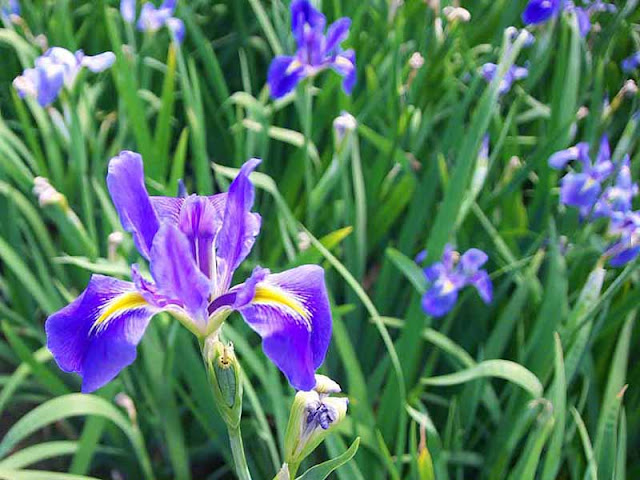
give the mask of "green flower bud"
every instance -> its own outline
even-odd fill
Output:
[[[310,392],[299,391],[295,396],[290,415],[285,437],[285,461],[291,465],[297,465],[313,451],[326,437],[346,416],[348,401],[347,397],[330,397],[330,394],[341,392],[340,386],[334,381],[323,375],[316,375],[316,387]]]
[[[242,409],[242,396],[243,392],[239,364],[235,356],[232,343],[225,345],[217,339],[206,343],[204,353],[207,370],[212,388],[215,401],[218,409],[226,424],[233,429],[239,426]]]

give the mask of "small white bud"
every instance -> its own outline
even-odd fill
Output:
[[[410,56],[409,63],[410,67],[414,70],[418,70],[419,69],[424,65],[425,61],[424,57],[418,52],[414,52],[411,57]]]
[[[464,8],[460,7],[447,6],[442,10],[445,16],[449,22],[458,22],[456,21],[465,22],[469,22],[471,18],[470,12]]]

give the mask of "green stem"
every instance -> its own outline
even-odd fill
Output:
[[[248,467],[244,451],[242,439],[240,431],[240,427],[234,428],[228,426],[228,432],[237,476],[241,480],[251,480],[251,476]]]
[[[290,478],[293,479],[295,479],[295,477],[299,468],[300,464],[298,463],[289,463],[288,465]]]

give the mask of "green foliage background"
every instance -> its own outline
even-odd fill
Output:
[[[313,456],[315,462],[341,454],[358,435],[362,440],[356,458],[334,474],[341,479],[429,479],[427,454],[419,434],[425,431],[436,479],[631,479],[640,477],[640,373],[636,319],[640,295],[637,268],[600,269],[604,224],[580,224],[575,211],[558,208],[557,174],[546,165],[549,154],[584,139],[595,146],[604,131],[612,138],[616,160],[629,151],[635,178],[639,173],[637,95],[614,100],[625,80],[618,63],[640,46],[638,0],[618,2],[618,14],[599,14],[599,27],[584,41],[570,15],[538,30],[533,47],[505,51],[504,28],[519,24],[525,1],[479,0],[464,3],[472,15],[468,24],[438,20],[425,1],[407,0],[395,10],[388,1],[324,0],[321,8],[331,21],[346,14],[354,20],[347,45],[357,50],[359,82],[351,98],[341,93],[339,77],[329,71],[300,86],[293,97],[271,102],[264,83],[273,54],[292,51],[287,2],[251,0],[182,1],[176,13],[188,26],[185,44],[176,50],[166,31],[144,37],[123,24],[115,1],[22,1],[24,23],[0,30],[0,316],[3,332],[0,336],[0,479],[126,478],[231,479],[231,457],[224,425],[215,410],[195,340],[170,317],[156,316],[138,350],[138,361],[94,396],[79,395],[79,379],[59,371],[45,347],[44,319],[81,293],[92,271],[125,276],[136,254],[129,237],[109,259],[107,235],[121,229],[105,187],[106,162],[124,148],[143,153],[151,192],[174,195],[181,177],[190,192],[206,194],[224,190],[240,165],[253,155],[265,160],[254,178],[264,227],[251,257],[237,276],[246,276],[257,263],[277,271],[302,263],[316,262],[324,265],[334,309],[334,338],[323,372],[338,380],[350,399],[348,419]],[[225,334],[233,341],[246,375],[243,427],[249,464],[255,479],[270,479],[279,469],[288,410],[294,392],[260,350],[259,339],[235,316]],[[427,318],[419,305],[426,281],[411,259],[425,246],[434,261],[449,240],[463,250],[474,246],[488,252],[496,300],[486,307],[472,290],[465,291],[455,309],[443,319]],[[17,98],[10,82],[40,54],[44,44],[95,53],[113,49],[118,58],[114,68],[98,76],[85,74],[50,111]],[[500,60],[502,67],[529,62],[531,75],[502,97],[477,74],[482,63]],[[56,205],[40,208],[31,190],[35,176],[44,176],[66,197],[80,223]],[[332,121],[344,109],[357,117],[358,129],[340,142],[333,134]],[[491,155],[486,165],[478,161],[478,147],[485,132],[491,136]],[[407,61],[416,50],[424,56],[425,65],[414,72]]]

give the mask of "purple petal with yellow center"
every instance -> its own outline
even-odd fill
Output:
[[[281,273],[264,276],[264,269],[254,271],[254,276],[264,277],[263,281],[248,281],[248,290],[254,289],[254,293],[250,303],[238,309],[249,326],[261,336],[263,349],[268,358],[284,373],[292,386],[299,390],[311,390],[315,385],[315,372],[324,360],[331,337],[331,315],[324,278],[324,270],[319,266],[305,265]]]
[[[49,317],[45,325],[47,336],[47,345],[58,365],[63,371],[77,373],[83,377],[82,391],[86,393],[96,390],[110,381],[124,368],[136,359],[136,347],[145,331],[151,317],[157,310],[150,306],[131,283],[100,275],[93,275],[85,291],[72,303]]]

